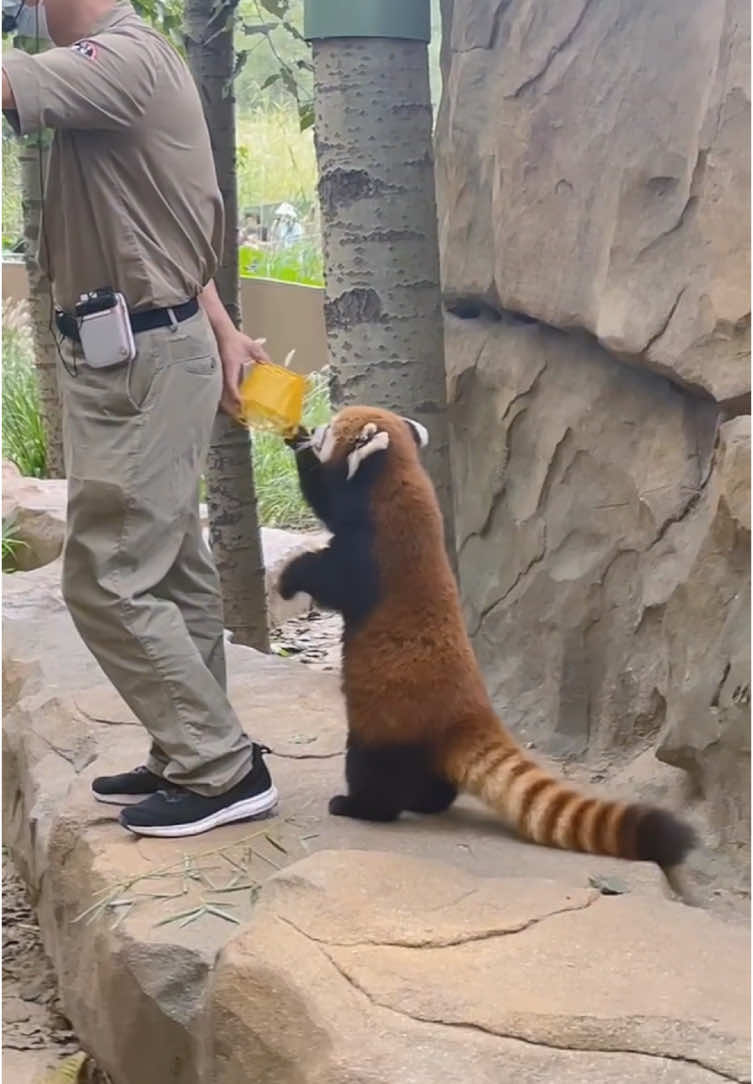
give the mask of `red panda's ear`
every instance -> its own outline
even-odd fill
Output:
[[[425,448],[429,442],[429,437],[428,430],[420,423],[404,416],[403,419],[409,427],[413,437],[419,449]]]

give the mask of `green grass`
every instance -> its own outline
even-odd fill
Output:
[[[40,412],[37,379],[33,363],[33,340],[26,304],[3,301],[2,371],[2,457],[12,460],[25,476],[44,477],[46,468],[46,440]]]
[[[312,129],[301,133],[296,109],[292,104],[288,106],[278,106],[238,115],[236,121],[238,205],[241,216],[246,208],[274,204],[287,201],[294,204],[301,215],[305,216],[315,211],[317,204],[316,194],[317,168]]]
[[[2,241],[3,249],[13,249],[23,237],[23,220],[21,182],[18,139],[12,135],[8,122],[3,117],[2,124]]]
[[[320,287],[324,284],[321,248],[312,242],[305,240],[295,246],[277,252],[263,251],[247,245],[241,246],[239,250],[239,272],[242,277],[271,279]]]
[[[16,570],[16,555],[20,549],[27,546],[26,542],[20,539],[15,536],[16,524],[11,520],[4,518],[2,520],[2,570],[5,572],[12,572]]]

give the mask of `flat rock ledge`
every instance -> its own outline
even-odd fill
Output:
[[[232,696],[245,723],[275,750],[270,762],[282,799],[277,816],[184,841],[136,840],[118,827],[115,807],[96,805],[88,793],[92,776],[143,760],[144,733],[100,674],[40,571],[5,577],[3,776],[4,839],[37,907],[42,935],[59,977],[63,1003],[82,1044],[117,1084],[494,1084],[505,1082],[710,1084],[722,1080],[749,1081],[749,935],[746,929],[666,898],[653,868],[549,851],[513,841],[468,803],[442,818],[413,818],[392,826],[365,826],[326,816],[326,801],[343,775],[344,718],[335,677],[230,645]],[[619,873],[627,893],[604,896],[589,884],[589,875]]]

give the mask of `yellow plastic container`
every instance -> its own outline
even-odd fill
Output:
[[[305,387],[305,377],[285,367],[270,363],[254,365],[240,386],[241,408],[241,420],[250,428],[275,432],[283,436],[290,436],[297,430],[301,422]]]

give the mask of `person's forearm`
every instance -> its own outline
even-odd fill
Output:
[[[211,280],[200,294],[199,299],[209,321],[218,343],[224,341],[238,332],[233,323],[218,294],[214,280]]]
[[[12,88],[5,72],[3,70],[2,77],[2,111],[16,110],[16,105]]]

